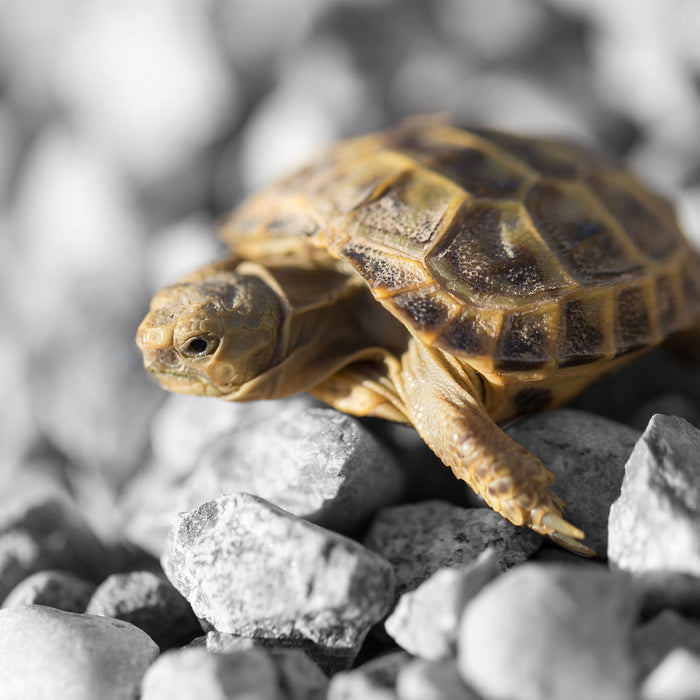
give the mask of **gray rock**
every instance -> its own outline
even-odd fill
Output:
[[[353,648],[363,639],[370,626],[382,618],[394,598],[394,580],[392,568],[385,560],[355,542],[297,517],[257,497],[247,494],[230,494],[209,502],[181,516],[173,530],[162,560],[164,570],[172,582],[189,601],[198,617],[205,619],[218,631],[253,637],[301,639],[326,647]]]
[[[54,570],[44,570],[31,575],[19,583],[8,595],[2,603],[2,607],[11,607],[34,604],[56,608],[67,612],[80,613],[85,612],[89,600],[96,587],[94,583],[85,580],[69,572]]]
[[[62,569],[91,580],[100,580],[108,563],[106,550],[85,522],[73,503],[53,490],[44,494],[31,494],[12,503],[5,502],[0,510],[0,600],[4,600],[9,593],[18,583],[32,574],[45,569]]]
[[[125,622],[101,617],[66,612],[43,606],[32,605],[0,609],[0,696],[5,700],[56,700],[57,696],[74,700],[133,700],[137,695],[145,671],[158,654],[158,647],[144,632]]]
[[[623,569],[637,572],[658,569],[666,569],[700,575],[700,473],[696,467],[700,446],[700,432],[681,418],[655,415],[629,458],[620,496],[611,509],[609,519],[609,539],[608,556],[612,564]]]
[[[636,628],[633,634],[633,640],[636,658],[640,677],[644,677],[662,661],[674,649],[682,647],[695,654],[700,655],[700,623],[685,618],[675,611],[671,610],[665,610],[648,622]]]
[[[697,700],[700,695],[700,655],[683,648],[678,648],[668,654],[647,678],[642,685],[640,692],[640,700]]]
[[[382,700],[390,700],[396,697],[394,690],[399,672],[410,661],[410,656],[402,651],[386,653],[350,671],[338,673],[332,677],[328,689],[327,700]]]
[[[630,700],[634,698],[635,672],[629,641],[630,631],[637,611],[629,579],[592,564],[586,567],[558,565],[537,565],[528,563],[505,573],[484,589],[467,605],[461,623],[458,647],[458,663],[462,678],[478,692],[488,698],[517,698],[521,700],[590,700]]]
[[[440,501],[424,501],[418,503],[397,506],[383,509],[374,520],[364,540],[365,546],[381,555],[394,566],[398,594],[414,589],[441,568],[466,565],[476,559],[481,552],[492,546],[496,555],[499,571],[523,561],[541,545],[541,538],[529,530],[515,527],[489,508],[463,508]]]
[[[482,552],[472,563],[460,568],[444,568],[437,571],[415,589],[403,594],[394,610],[385,622],[385,630],[403,649],[414,655],[427,660],[438,660],[454,658],[459,624],[465,605],[486,585],[499,574],[495,550],[490,548]]]
[[[202,633],[202,629],[188,602],[172,585],[168,580],[149,571],[134,571],[126,573],[112,574],[101,583],[94,592],[87,606],[86,613],[123,620],[132,624],[146,632],[158,645],[162,651],[184,644]]]
[[[422,659],[415,659],[404,665],[399,671],[396,681],[396,693],[399,700],[481,700],[481,697],[464,683],[460,676],[454,659],[438,661],[429,661]]]
[[[271,659],[263,650],[254,648],[230,654],[215,654],[200,647],[168,651],[160,656],[147,671],[143,680],[141,700],[191,700],[196,697],[208,700],[228,700],[238,698],[248,700],[285,700],[279,689],[276,670]]]
[[[518,421],[507,429],[508,434],[539,458],[555,475],[554,492],[567,503],[565,518],[586,532],[585,543],[604,557],[607,550],[607,523],[610,506],[619,495],[626,462],[640,433],[627,426],[586,412],[569,409],[563,409],[535,414]]]

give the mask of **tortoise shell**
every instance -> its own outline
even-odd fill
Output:
[[[467,129],[433,121],[417,121],[389,131],[343,142],[297,173],[248,200],[226,224],[221,235],[234,252],[245,257],[261,257],[270,249],[298,248],[300,244],[325,247],[332,256],[346,262],[366,282],[376,299],[423,341],[489,371],[504,372],[580,366],[655,345],[699,316],[700,274],[697,258],[679,229],[670,206],[620,167],[586,150],[565,143],[524,137],[481,128]]]

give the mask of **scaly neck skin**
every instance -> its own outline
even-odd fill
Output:
[[[316,266],[302,267],[295,263],[289,266],[244,262],[236,269],[242,273],[257,275],[277,291],[285,311],[285,320],[276,354],[275,365],[269,370],[245,384],[225,398],[243,401],[284,397],[307,390],[331,376],[349,364],[361,361],[383,361],[387,354],[399,357],[406,348],[409,336],[404,326],[395,319],[372,297],[365,284],[335,268],[320,269]]]

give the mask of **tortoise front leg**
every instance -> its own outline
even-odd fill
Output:
[[[585,537],[584,533],[563,519],[563,503],[549,488],[555,476],[537,458],[502,431],[490,417],[475,395],[464,388],[463,382],[453,376],[454,368],[444,367],[424,348],[414,340],[402,361],[394,379],[411,421],[427,444],[456,475],[470,485],[497,512],[517,526],[527,526],[577,554],[592,556],[596,552],[579,541]]]

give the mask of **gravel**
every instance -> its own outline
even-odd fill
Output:
[[[658,349],[587,390],[569,409],[530,416],[509,427],[510,434],[538,454],[556,475],[555,489],[598,553],[594,564],[570,554],[500,521],[442,466],[409,429],[331,414],[308,396],[243,405],[168,395],[147,379],[132,337],[154,290],[222,253],[213,228],[233,205],[331,140],[383,127],[415,112],[449,112],[462,122],[561,136],[620,157],[672,200],[690,237],[700,244],[700,130],[698,5],[690,0],[418,0],[202,2],[46,3],[38,17],[34,2],[0,2],[0,378],[0,697],[33,698],[235,697],[323,698],[329,682],[334,697],[391,700],[487,700],[555,696],[679,700],[697,697],[699,663],[694,644],[700,612],[697,536],[696,428],[700,428],[700,372]],[[195,624],[187,600],[172,590],[184,581],[190,599],[214,591],[207,619]],[[208,541],[182,537],[193,512],[217,535]],[[170,536],[183,551],[177,566],[169,553],[157,564]],[[207,503],[244,504],[212,519]],[[305,587],[309,584],[325,603],[309,612]],[[119,616],[143,621],[144,609],[154,640]],[[163,630],[165,618],[186,628],[181,636]],[[93,601],[101,616],[83,614],[97,585]],[[478,643],[461,645],[459,630]]]

